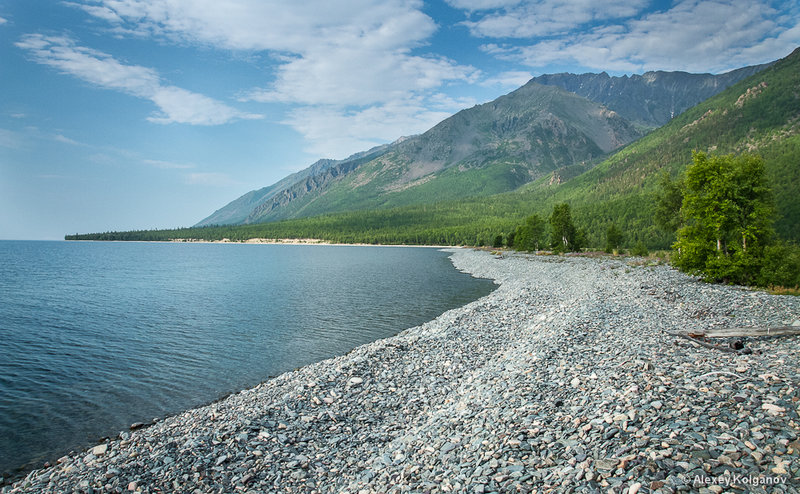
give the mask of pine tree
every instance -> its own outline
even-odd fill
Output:
[[[578,237],[578,233],[572,221],[570,208],[568,204],[562,203],[554,206],[550,219],[551,231],[551,246],[553,250],[559,252],[576,251],[580,249]]]

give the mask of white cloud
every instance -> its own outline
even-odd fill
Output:
[[[256,119],[263,118],[259,115],[243,113],[227,105],[203,95],[173,86],[161,86],[154,91],[150,98],[153,102],[157,104],[163,113],[147,119],[153,122],[160,123],[169,123],[174,122],[204,125],[212,125],[223,124],[238,119]]]
[[[557,24],[548,24],[555,16],[545,15],[542,29],[551,30],[552,36],[537,39],[536,25],[541,16],[538,12],[527,18],[521,16],[518,20],[487,16],[471,23],[470,27],[476,35],[493,36],[493,22],[506,22],[510,32],[532,36],[533,44],[523,45],[516,43],[487,43],[482,50],[500,58],[523,63],[532,67],[545,67],[550,64],[578,64],[589,69],[628,72],[639,72],[649,70],[682,70],[694,72],[721,72],[746,65],[765,62],[775,58],[775,53],[787,54],[800,43],[800,23],[797,16],[792,14],[794,7],[783,5],[780,11],[765,1],[738,0],[684,0],[668,9],[633,18],[626,18],[584,31],[559,33]],[[567,9],[564,14],[581,22],[588,22],[586,17],[571,15]],[[623,9],[616,14],[625,14]]]
[[[232,0],[223,2],[216,0],[87,0],[71,4],[94,16],[111,22],[122,31],[147,36],[169,37],[191,43],[200,42],[227,49],[300,53],[320,43],[358,39],[398,46],[403,45],[410,39],[417,42],[426,38],[436,30],[435,22],[419,10],[423,3],[419,0],[353,0],[346,2],[331,2],[327,0],[308,0],[304,2],[287,2],[283,0]]]
[[[468,81],[475,79],[476,71],[441,58],[413,57],[399,51],[390,52],[355,50],[342,47],[337,49],[322,48],[283,65],[279,70],[277,79],[271,88],[251,92],[247,97],[257,101],[277,101],[306,104],[367,105],[378,104],[406,98],[415,93],[423,93],[437,88],[451,80]]]
[[[64,2],[65,5],[81,9],[93,16],[106,21],[118,23],[122,22],[122,18],[113,10],[107,7],[103,6],[84,5],[72,2]]]
[[[76,6],[97,18],[108,21],[111,29],[120,34],[151,37],[166,41],[209,46],[220,49],[269,54],[274,65],[272,78],[259,87],[244,92],[241,101],[283,103],[292,106],[291,125],[312,141],[311,147],[326,156],[342,156],[364,148],[343,146],[343,142],[359,143],[391,140],[399,136],[419,129],[418,121],[410,118],[404,103],[412,100],[423,107],[426,115],[442,115],[439,110],[426,110],[425,95],[453,82],[475,82],[479,76],[478,70],[443,57],[418,53],[437,29],[437,23],[422,11],[422,0],[353,0],[346,2],[323,0],[288,2],[281,0],[234,0],[223,2],[215,0],[86,0]],[[372,113],[380,114],[386,119],[371,128],[360,125]],[[339,125],[354,125],[353,129],[340,127],[331,132],[321,131],[331,118]],[[314,121],[296,118],[301,113]]]
[[[58,142],[75,146],[84,146],[84,144],[74,140],[67,137],[62,134],[56,134],[52,136],[53,140],[54,140]]]
[[[150,68],[134,65],[126,65],[107,54],[86,47],[78,46],[72,39],[61,36],[47,36],[39,34],[31,34],[25,36],[14,45],[27,51],[36,62],[56,68],[63,72],[105,89],[118,90],[137,97],[150,100],[158,106],[162,113],[148,119],[160,123],[186,123],[200,125],[215,125],[243,118],[259,118],[255,115],[242,113],[235,109],[205,96],[172,86],[163,85],[157,72]]]
[[[505,8],[515,7],[525,0],[444,0],[450,5],[455,8],[471,11]]]
[[[3,25],[7,23],[8,21],[7,19],[0,17],[0,25]]]
[[[527,38],[566,34],[580,27],[596,22],[630,17],[639,14],[647,5],[647,0],[634,0],[623,2],[615,0],[547,0],[523,1],[451,0],[447,2],[452,6],[470,11],[487,11],[474,14],[475,19],[463,22],[474,36],[497,38]]]
[[[327,156],[345,157],[354,152],[365,150],[378,144],[392,141],[403,135],[409,135],[424,132],[460,108],[435,110],[429,109],[422,97],[410,100],[391,102],[356,110],[345,110],[339,107],[301,107],[292,112],[288,123],[304,135],[311,143],[307,151]]]

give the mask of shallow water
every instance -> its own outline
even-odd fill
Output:
[[[427,248],[277,245],[56,242],[0,241],[0,473],[52,459],[73,449],[86,447],[105,435],[114,435],[134,422],[144,422],[208,402],[304,364],[342,354],[360,344],[390,336],[489,293],[495,284],[455,271],[445,252]]]

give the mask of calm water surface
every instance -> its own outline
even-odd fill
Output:
[[[444,252],[428,248],[271,245],[46,242],[0,241],[0,473],[52,459],[72,449],[87,447],[103,436],[113,436],[134,422],[142,422],[210,402],[227,393],[249,387],[281,372],[346,352],[358,345],[394,334],[489,293],[495,285],[487,280],[478,280],[455,270]]]

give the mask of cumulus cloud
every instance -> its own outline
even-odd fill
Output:
[[[311,148],[326,155],[348,154],[364,148],[343,146],[342,142],[351,142],[353,146],[396,137],[419,129],[418,121],[411,118],[403,103],[414,101],[423,107],[421,121],[430,122],[430,115],[443,115],[437,110],[426,110],[425,96],[450,83],[475,82],[480,76],[479,71],[444,57],[423,53],[427,41],[438,29],[436,22],[423,12],[422,0],[353,0],[346,2],[319,0],[292,3],[281,0],[234,0],[223,2],[215,0],[86,0],[71,4],[108,23],[111,30],[122,35],[146,37],[187,44],[197,44],[233,51],[268,54],[272,62],[272,76],[262,85],[241,92],[241,101],[288,104],[291,109],[289,123],[311,141]],[[367,115],[380,114],[386,119],[371,128],[361,125]],[[342,137],[342,133],[355,136],[362,131],[359,138]]]
[[[647,5],[647,0],[634,0],[623,2],[615,0],[522,0],[518,1],[484,0],[448,0],[449,4],[454,7],[476,12],[471,19],[464,22],[474,36],[497,38],[526,38],[556,35],[561,35],[588,24],[611,19],[627,18],[639,14]]]
[[[505,8],[514,7],[524,2],[524,0],[445,0],[448,4],[455,8],[471,11]]]
[[[301,53],[318,44],[339,40],[361,39],[371,44],[380,43],[387,47],[404,45],[410,41],[419,42],[432,34],[436,28],[434,21],[420,11],[422,4],[421,0],[353,0],[346,2],[331,2],[327,0],[310,0],[300,3],[281,0],[231,0],[223,2],[215,0],[86,0],[70,4],[98,18],[108,21],[120,32],[145,36],[169,37],[192,43],[200,42],[223,48],[238,50],[269,50]]]
[[[437,29],[435,21],[421,11],[422,2],[418,0],[355,0],[344,2],[321,0],[293,3],[277,0],[237,0],[226,2],[214,0],[100,0],[78,6],[90,14],[108,21],[120,32],[209,45],[217,48],[270,53],[278,62],[274,80],[269,84],[245,93],[244,99],[266,102],[275,101],[313,105],[317,104],[358,105],[378,104],[434,88],[453,80],[468,80],[477,74],[474,68],[461,66],[443,57],[415,55],[412,50],[421,46]]]
[[[482,12],[466,23],[474,36],[499,39],[483,46],[483,50],[500,58],[523,63],[532,67],[545,67],[550,64],[578,64],[589,69],[634,72],[649,70],[683,70],[697,72],[718,72],[773,59],[776,52],[787,54],[800,43],[800,26],[796,7],[789,3],[743,0],[683,0],[665,10],[639,15],[637,10],[644,6],[629,2],[607,11],[600,3],[563,5],[558,1],[547,0],[543,2],[524,3],[499,10]],[[525,38],[527,42],[499,40],[510,37]],[[605,17],[607,21],[599,25],[593,24]]]
[[[70,38],[62,36],[48,36],[40,34],[28,34],[14,45],[27,51],[36,62],[56,68],[63,72],[105,89],[118,90],[137,97],[150,100],[158,106],[160,113],[148,119],[160,123],[184,123],[200,125],[212,125],[225,123],[237,119],[259,118],[259,116],[240,112],[225,104],[202,95],[180,88],[163,84],[157,72],[150,68],[122,63],[108,54],[78,45]]]

